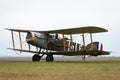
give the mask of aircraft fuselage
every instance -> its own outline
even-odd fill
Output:
[[[34,40],[28,41],[26,42],[34,46],[44,49],[56,51],[64,51],[63,43],[63,39],[61,38],[56,37],[56,35],[52,35],[44,33],[34,33],[28,32],[26,38],[26,40],[32,38],[34,38]],[[71,49],[70,45],[71,45],[70,41],[66,38],[65,40],[66,44],[66,51],[72,50]],[[78,50],[79,48],[79,44],[73,42],[74,46],[74,48]]]

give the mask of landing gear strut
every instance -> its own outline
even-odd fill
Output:
[[[32,60],[33,62],[37,61],[36,62],[40,61],[40,60],[44,55],[45,54],[41,52],[41,48],[38,53],[38,54],[33,55]],[[41,55],[40,56],[40,54],[41,54]]]
[[[82,61],[86,61],[85,57],[86,58],[85,54],[82,58],[84,60]]]
[[[42,52],[41,49],[40,49],[38,53],[38,54],[33,55],[32,60],[33,62],[37,62],[40,61],[41,58],[45,55],[47,51],[43,50]],[[46,58],[46,62],[53,62],[54,60],[53,54],[49,54],[51,53],[47,54]]]

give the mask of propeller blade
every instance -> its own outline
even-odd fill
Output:
[[[35,37],[30,38],[26,39],[27,42],[32,41],[36,40],[35,39]]]
[[[20,41],[20,44],[22,44],[26,42],[33,41],[35,40],[35,37],[34,37],[27,39],[23,41]]]
[[[20,41],[20,44],[22,44],[26,42],[27,41]]]

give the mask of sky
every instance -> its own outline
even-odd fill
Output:
[[[10,32],[4,29],[5,28],[27,29],[40,30],[48,30],[61,29],[77,27],[92,26],[98,26],[109,30],[108,31],[107,33],[94,34],[93,36],[94,40],[97,40],[103,43],[105,52],[106,51],[108,51],[112,52],[110,56],[120,56],[120,43],[119,45],[120,37],[119,33],[120,27],[120,4],[120,0],[0,0],[0,45],[0,56],[30,56],[33,54],[23,53],[20,55],[15,55],[17,54],[13,51],[10,51],[5,48],[11,47],[11,37]]]

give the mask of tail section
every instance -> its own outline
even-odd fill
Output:
[[[104,50],[103,49],[103,44],[101,42],[100,47],[100,51]]]
[[[98,50],[102,51],[103,49],[103,44],[99,42],[94,42],[89,44],[86,46],[87,51],[88,50]]]

